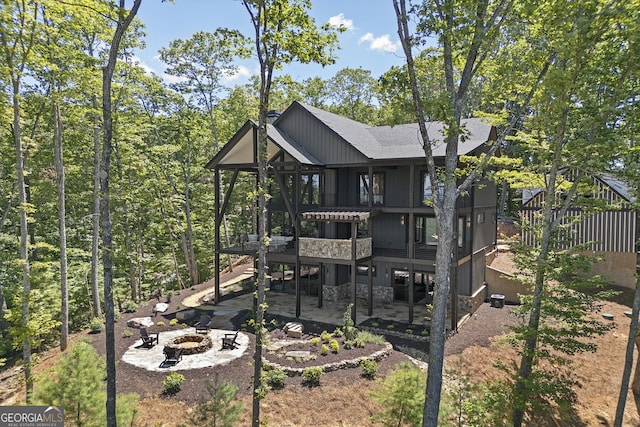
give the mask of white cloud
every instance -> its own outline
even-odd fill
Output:
[[[345,19],[344,14],[345,13],[340,13],[339,15],[333,16],[329,18],[329,24],[334,27],[343,27],[348,30],[354,29],[353,28],[353,20],[349,19]]]
[[[369,49],[378,51],[382,51],[386,52],[395,53],[401,46],[399,41],[395,42],[395,43],[391,41],[390,36],[386,34],[379,37],[374,37],[373,33],[367,33],[359,39],[358,44],[366,43],[365,42],[369,44]]]
[[[133,55],[132,60],[133,64],[143,69],[145,73],[150,74],[157,74],[155,70],[150,66],[142,61],[139,57]]]
[[[234,72],[228,72],[224,73],[225,79],[227,81],[233,81],[237,80],[241,78],[247,78],[251,76],[252,74],[249,70],[249,69],[244,66],[238,66],[235,70]]]

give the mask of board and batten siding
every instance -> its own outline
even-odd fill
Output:
[[[623,206],[618,210],[609,210],[593,214],[588,214],[577,208],[569,209],[560,224],[567,227],[567,234],[571,239],[571,243],[558,245],[558,249],[565,249],[580,244],[592,242],[587,249],[602,252],[636,252],[636,234],[638,217],[637,212],[628,208],[628,202],[604,183],[594,177],[594,182],[598,190],[594,196],[605,200],[613,206]],[[541,211],[546,193],[541,192],[524,205],[521,211],[522,222],[533,225],[538,225],[541,220]],[[533,246],[537,244],[535,237],[531,232],[525,230],[522,234],[523,243]],[[575,219],[580,215],[584,217],[578,221]]]
[[[278,124],[278,128],[285,132],[298,143],[304,147],[309,153],[327,165],[348,164],[362,164],[368,161],[364,156],[347,143],[338,135],[321,122],[307,112],[301,109],[292,109]]]

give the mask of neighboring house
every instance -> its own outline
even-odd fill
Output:
[[[589,215],[579,208],[570,208],[561,224],[569,224],[567,231],[568,240],[559,245],[557,249],[565,249],[578,245],[588,244],[588,250],[602,260],[593,265],[592,273],[604,276],[613,281],[616,285],[635,289],[636,283],[635,273],[638,262],[638,248],[636,243],[640,237],[640,224],[638,220],[638,212],[632,208],[635,200],[626,184],[613,176],[606,174],[598,174],[587,177],[589,192],[581,196],[606,202],[607,209]],[[540,222],[539,214],[545,199],[545,193],[539,189],[523,192],[523,203],[521,212],[522,220],[534,225]],[[523,242],[529,245],[535,245],[536,241],[532,232],[525,229],[522,233]]]
[[[301,103],[295,102],[268,125],[268,159],[271,184],[268,213],[271,242],[267,258],[272,288],[296,293],[296,314],[300,316],[300,294],[317,296],[319,307],[325,301],[366,299],[370,316],[374,301],[406,303],[411,323],[414,304],[427,304],[430,300],[429,289],[434,279],[434,264],[437,240],[434,211],[425,202],[431,193],[419,129],[416,124],[374,127]],[[451,295],[460,295],[460,306],[463,311],[472,311],[486,299],[484,281],[485,254],[494,247],[496,239],[496,186],[483,179],[458,201],[455,226],[457,243],[452,258]],[[249,120],[206,166],[218,175],[223,171],[234,172],[227,194],[216,196],[216,224],[220,225],[227,201],[240,172],[257,174],[257,123]],[[462,121],[466,129],[465,138],[459,144],[459,155],[476,155],[488,150],[487,142],[496,140],[496,129],[479,119],[467,119]],[[219,271],[221,253],[256,255],[257,235],[250,234],[234,247],[222,247],[220,240],[216,241],[216,271]],[[445,150],[441,123],[427,123],[436,163],[443,166]],[[451,318],[458,318],[456,302]],[[256,233],[255,223],[249,233]]]

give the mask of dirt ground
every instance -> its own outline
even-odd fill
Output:
[[[319,387],[305,387],[300,377],[287,378],[284,389],[270,392],[261,404],[261,416],[268,426],[364,426],[374,425],[369,418],[379,409],[371,400],[367,392],[376,384],[362,377],[360,368],[324,373]],[[630,310],[632,293],[628,289],[611,301],[605,302],[603,311],[614,315],[611,331],[598,339],[598,352],[574,356],[577,401],[573,413],[562,418],[558,416],[547,424],[551,426],[612,426],[619,392],[630,319],[623,312]],[[206,398],[205,381],[213,381],[216,376],[236,384],[246,408],[240,425],[250,425],[251,407],[251,384],[253,371],[252,350],[224,367],[182,371],[186,379],[177,395],[170,397],[161,396],[164,373],[150,372],[122,362],[118,363],[118,392],[137,392],[142,397],[134,425],[156,427],[190,425],[187,414],[198,399]],[[446,366],[460,368],[478,381],[496,378],[504,374],[492,365],[499,358],[502,362],[516,361],[514,351],[497,339],[519,320],[511,314],[512,307],[493,308],[486,302],[446,343]],[[0,373],[0,405],[19,404],[25,398],[19,368],[9,368]],[[118,361],[136,337],[121,337],[129,318],[149,315],[155,299],[134,313],[121,316],[116,323],[116,354]],[[384,377],[399,363],[410,359],[404,353],[395,350],[379,362],[379,376]],[[624,426],[640,426],[639,406],[630,392],[627,401]],[[43,376],[60,356],[59,351],[53,350],[43,356],[35,371]],[[85,334],[74,335],[74,340],[89,338],[100,354],[104,354],[104,334]],[[206,284],[173,296],[169,311],[191,294],[202,291]],[[243,321],[239,318],[234,320],[234,325]]]

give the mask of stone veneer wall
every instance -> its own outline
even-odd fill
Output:
[[[328,301],[336,301],[345,299],[349,299],[351,295],[350,290],[351,283],[345,283],[337,286],[331,285],[323,285],[323,298]],[[393,302],[393,288],[389,286],[373,286],[373,300],[377,302]],[[356,284],[356,298],[368,299],[368,284]]]
[[[472,314],[485,302],[488,297],[487,291],[488,291],[487,285],[483,285],[473,296],[458,295],[459,306],[459,310]]]
[[[347,260],[351,260],[351,239],[334,239],[312,238],[301,237],[299,240],[299,252],[301,256],[305,256],[321,258]],[[356,259],[360,259],[371,255],[372,251],[372,237],[357,239],[356,244]]]

